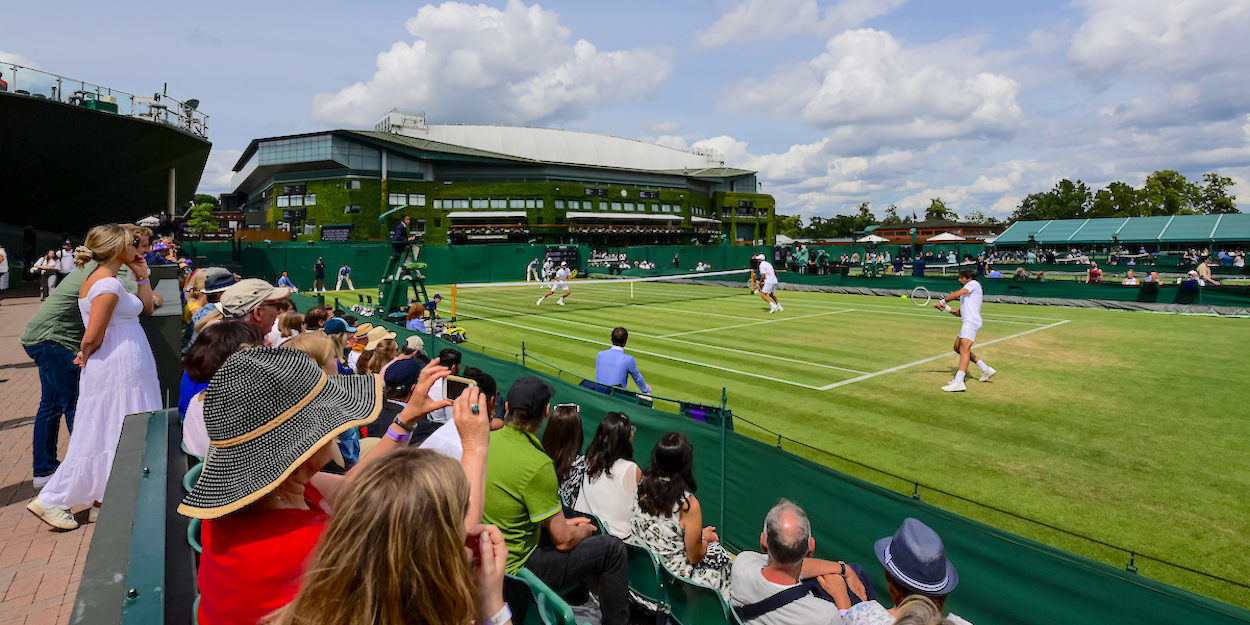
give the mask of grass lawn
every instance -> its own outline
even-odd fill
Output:
[[[575,282],[566,306],[557,306],[554,296],[536,308],[539,287],[461,289],[455,307],[471,343],[518,353],[524,340],[528,353],[567,371],[594,378],[594,353],[608,345],[611,328],[621,324],[631,331],[629,346],[655,395],[718,404],[724,387],[734,414],[802,444],[785,443],[788,450],[909,495],[913,485],[814,450],[824,450],[905,478],[1067,530],[1244,583],[1250,582],[1250,428],[1245,427],[1250,320],[986,303],[976,351],[1000,372],[990,383],[978,383],[972,366],[966,393],[943,393],[938,389],[953,376],[958,360],[950,350],[960,324],[956,318],[899,298],[781,291],[785,311],[771,316],[763,302],[744,289],[656,284],[623,285],[580,286]],[[922,488],[922,499],[978,520],[1121,567],[1129,563],[1127,555]],[[1250,591],[1138,558],[1140,573],[1249,608]],[[775,443],[777,437],[740,421],[738,432]]]

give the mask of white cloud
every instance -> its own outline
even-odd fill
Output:
[[[1019,86],[1013,78],[986,70],[987,61],[976,54],[976,41],[959,40],[926,46],[906,47],[886,32],[866,29],[843,32],[828,41],[825,54],[760,81],[747,81],[737,87],[734,111],[802,120],[806,125],[820,129],[837,129],[834,138],[840,142],[865,143],[860,149],[872,151],[892,141],[928,141],[971,136],[1000,135],[1010,132],[1024,116],[1017,99]]]
[[[311,115],[321,123],[371,127],[381,115],[395,106],[427,111],[432,119],[471,123],[544,123],[580,119],[593,109],[624,100],[654,95],[671,71],[670,63],[657,52],[641,49],[602,52],[584,38],[569,44],[571,30],[559,24],[559,15],[536,4],[528,6],[518,0],[509,0],[504,9],[453,2],[424,6],[405,25],[414,42],[397,42],[377,57],[377,71],[369,82],[358,82],[333,94],[316,94]]]
[[[822,37],[828,37],[844,29],[856,27],[875,17],[882,15],[904,4],[907,0],[845,0],[822,8],[813,0],[743,0],[697,36],[697,41],[706,48],[799,34]]]
[[[680,124],[674,121],[656,122],[649,119],[643,119],[642,126],[647,133],[655,135],[675,135],[679,133],[681,129]]]
[[[232,191],[232,179],[233,173],[232,169],[242,154],[242,150],[213,148],[207,161],[197,192],[214,195]]]
[[[28,58],[16,53],[0,50],[0,63],[11,63],[31,68],[37,69],[38,65]]]

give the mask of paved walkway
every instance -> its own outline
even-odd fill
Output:
[[[95,526],[86,523],[87,509],[76,510],[80,528],[69,532],[57,531],[44,524],[24,508],[34,496],[31,447],[32,425],[40,397],[40,385],[36,368],[17,340],[40,303],[38,297],[28,297],[24,292],[8,292],[0,304],[0,625],[67,625]],[[69,437],[63,425],[59,441],[62,457]]]

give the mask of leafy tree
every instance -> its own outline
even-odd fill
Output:
[[[864,202],[859,205],[854,221],[852,232],[857,231],[861,231],[872,225],[877,223],[877,219],[871,211],[869,207],[869,202]]]
[[[1239,213],[1235,200],[1236,196],[1229,195],[1227,189],[1233,185],[1233,179],[1220,176],[1215,172],[1204,174],[1205,186],[1199,188],[1197,206],[1200,211],[1206,214],[1218,214]]]
[[[904,223],[904,221],[898,214],[896,205],[890,204],[886,210],[885,217],[880,224],[883,226],[891,226]]]
[[[1141,192],[1143,200],[1152,215],[1197,214],[1196,206],[1200,192],[1197,186],[1187,181],[1185,176],[1173,170],[1161,170],[1149,175]]]
[[[1020,205],[1012,216],[1012,220],[1070,219],[1087,217],[1090,208],[1093,203],[1093,194],[1088,186],[1079,180],[1075,182],[1065,179],[1057,183],[1051,191],[1031,194],[1022,200]]]
[[[982,225],[991,223],[990,218],[987,218],[982,211],[977,210],[970,213],[963,218],[965,222],[973,224],[980,224]]]
[[[1149,215],[1149,209],[1142,201],[1140,192],[1128,184],[1116,181],[1111,183],[1106,189],[1099,190],[1095,195],[1089,211],[1089,217],[1120,217],[1143,216]]]
[[[947,207],[940,197],[931,199],[930,207],[926,208],[925,216],[925,220],[957,220],[958,216]]]
[[[777,232],[793,238],[801,238],[803,230],[802,216],[789,216],[777,215]]]
[[[193,198],[194,204],[211,204],[214,210],[218,209],[220,205],[219,199],[215,196],[204,194],[195,194]]]
[[[185,224],[189,228],[194,229],[197,233],[214,232],[218,231],[218,224],[213,215],[213,205],[208,203],[201,203],[194,206],[191,211],[191,215]]]

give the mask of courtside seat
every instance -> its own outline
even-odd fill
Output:
[[[187,531],[187,536],[188,542],[197,554],[202,554],[201,532],[202,520],[197,518],[190,519]]]
[[[184,490],[189,493],[192,491],[203,469],[203,463],[198,463],[193,466],[185,473],[182,481]]]
[[[523,567],[516,575],[509,574],[505,575],[504,596],[513,613],[513,625],[577,625],[571,606],[552,590],[534,574]]]
[[[736,625],[739,621],[731,606],[722,597],[718,590],[678,576],[674,574],[660,561],[664,578],[664,585],[670,618],[679,625]]]
[[[583,379],[579,384],[579,386],[607,395],[611,395],[612,391],[611,387],[588,379]]]
[[[664,573],[661,565],[653,553],[646,547],[626,542],[626,546],[629,571],[629,587],[632,592],[646,601],[656,604],[660,607],[656,612],[656,619],[657,625],[663,625],[666,620],[665,614],[669,611],[668,607]]]

